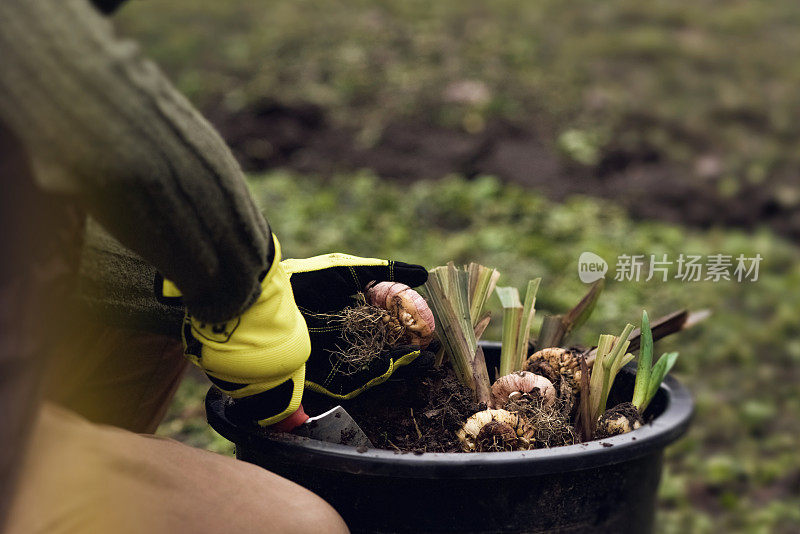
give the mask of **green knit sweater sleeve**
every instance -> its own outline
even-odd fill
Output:
[[[250,305],[259,295],[259,275],[269,267],[273,253],[268,225],[254,205],[238,164],[219,135],[131,43],[116,39],[108,22],[85,0],[3,0],[0,4],[0,119],[11,127],[25,145],[33,164],[38,184],[43,190],[74,196],[117,239],[153,265],[181,289],[187,307],[196,318],[212,322],[225,321]]]

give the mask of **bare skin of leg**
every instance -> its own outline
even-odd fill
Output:
[[[189,532],[193,534],[228,532],[239,534],[260,533],[347,533],[348,529],[336,511],[313,493],[285,479],[256,466],[214,453],[193,448],[171,440],[92,423],[69,411],[46,403],[41,409],[12,507],[7,533],[145,533],[149,534]]]

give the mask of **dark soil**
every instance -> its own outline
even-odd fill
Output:
[[[792,172],[776,173],[769,181],[756,185],[743,183],[738,192],[728,196],[721,194],[714,165],[705,164],[699,178],[696,169],[677,163],[657,148],[644,142],[625,145],[613,142],[603,148],[603,155],[595,165],[584,167],[565,161],[533,125],[491,120],[482,132],[474,134],[429,124],[425,120],[400,122],[388,125],[376,143],[368,147],[360,146],[354,131],[332,125],[321,108],[309,105],[289,106],[268,99],[235,113],[224,112],[221,106],[206,113],[219,129],[246,170],[257,171],[280,167],[325,175],[368,168],[384,177],[401,180],[438,178],[454,172],[471,178],[484,173],[494,175],[506,181],[534,188],[557,200],[572,194],[582,194],[613,199],[624,206],[635,217],[665,220],[703,227],[718,225],[736,226],[749,229],[764,223],[787,237],[800,237],[800,213],[776,198],[776,187],[794,179]],[[620,126],[619,138],[645,138],[647,132],[657,128],[699,153],[714,152],[709,142],[673,125],[660,123],[648,116],[632,116]]]
[[[391,379],[349,401],[339,401],[307,390],[303,400],[306,413],[319,415],[340,403],[363,430],[375,447],[403,453],[446,452],[463,452],[456,434],[470,416],[488,407],[475,403],[471,392],[458,381],[451,366],[447,363],[440,368],[433,368],[431,364],[404,367],[396,371]],[[575,400],[571,395],[569,389],[564,383],[555,408],[544,408],[541,398],[524,395],[508,402],[504,409],[521,414],[535,430],[528,437],[533,448],[548,448],[581,443],[573,425]],[[609,397],[609,405],[614,406],[606,411],[604,417],[623,416],[642,425],[646,423],[633,405],[622,398],[621,393],[615,386]],[[593,439],[603,439],[611,436],[598,430]],[[495,450],[506,450],[504,444]],[[491,446],[483,450],[493,450]]]
[[[414,375],[403,375],[405,367],[395,374],[400,375],[350,401],[335,401],[312,392],[306,392],[303,402],[306,413],[321,413],[340,403],[360,426],[376,447],[401,452],[462,452],[456,433],[471,415],[487,407],[475,402],[470,391],[458,381],[450,365],[446,364],[441,368],[413,370]],[[560,403],[557,410],[542,407],[541,399],[527,396],[523,399],[509,403],[505,408],[523,414],[537,429],[530,438],[535,448],[569,445],[578,442],[570,421],[570,405]],[[496,450],[506,450],[504,445]],[[482,450],[493,450],[491,446]]]
[[[364,431],[376,447],[404,452],[456,452],[461,450],[455,433],[472,414],[484,408],[473,401],[470,391],[460,384],[449,366],[444,366],[440,369],[431,370],[418,377],[408,377],[389,380],[385,384],[364,393],[354,400],[340,402]],[[328,398],[308,393],[303,400],[307,413],[319,413],[334,405]]]

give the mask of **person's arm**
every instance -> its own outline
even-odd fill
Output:
[[[210,322],[222,322],[239,314],[256,300],[261,291],[259,278],[270,268],[274,250],[269,228],[253,203],[239,167],[223,140],[150,62],[142,58],[133,44],[116,40],[108,23],[87,0],[3,0],[0,4],[0,117],[22,139],[33,161],[39,186],[45,190],[74,195],[113,235],[152,264],[179,287],[192,316]]]

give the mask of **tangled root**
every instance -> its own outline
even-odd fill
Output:
[[[491,421],[482,427],[476,439],[476,450],[483,452],[493,452],[512,451],[520,448],[519,444],[520,442],[515,430],[508,424],[496,421]]]
[[[338,373],[345,375],[352,375],[364,369],[385,350],[402,342],[405,335],[405,329],[392,317],[388,311],[365,303],[363,295],[359,297],[361,305],[345,308],[340,313],[326,314],[331,324],[341,327],[341,341],[331,353],[331,363]]]
[[[529,437],[530,448],[547,448],[566,445],[571,445],[579,442],[577,435],[571,421],[572,399],[567,399],[562,395],[556,402],[555,406],[549,406],[541,396],[520,395],[513,398],[506,404],[505,409],[515,413],[519,416],[527,430],[525,437]]]

